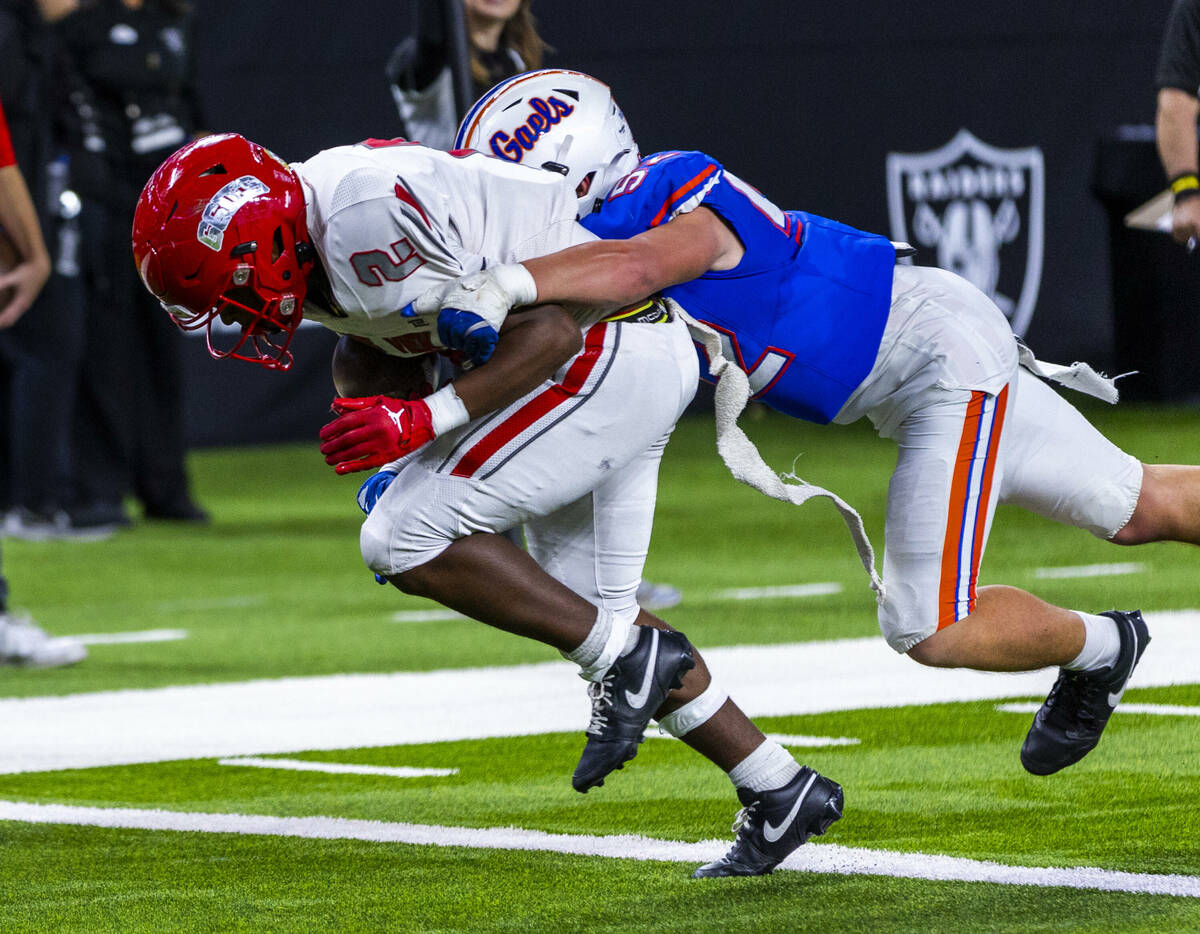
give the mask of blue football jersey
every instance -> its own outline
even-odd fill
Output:
[[[748,374],[755,398],[786,414],[823,424],[830,422],[873,367],[889,309],[896,252],[889,240],[812,214],[781,210],[752,187],[701,152],[665,152],[649,156],[615,186],[600,210],[581,220],[585,227],[602,239],[626,239],[703,205],[717,212],[736,233],[746,250],[741,262],[731,270],[714,272],[664,290],[695,318],[722,333],[728,355]],[[700,345],[701,372],[707,376],[707,359]]]

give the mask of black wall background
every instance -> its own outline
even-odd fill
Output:
[[[1040,294],[1026,340],[1046,359],[1067,362],[1083,358],[1110,367],[1114,357],[1108,226],[1105,210],[1092,191],[1097,146],[1123,124],[1151,124],[1155,107],[1154,68],[1170,1],[986,0],[970,5],[949,0],[903,4],[882,0],[830,5],[773,0],[732,4],[611,0],[598,5],[539,0],[534,6],[544,35],[557,50],[548,63],[586,71],[611,84],[643,152],[695,148],[709,152],[785,208],[799,208],[888,234],[885,162],[888,152],[923,152],[945,145],[961,127],[998,148],[1040,147],[1045,157],[1045,249]],[[248,4],[195,0],[202,19],[199,41],[200,76],[211,129],[239,131],[294,161],[323,148],[398,131],[382,68],[392,47],[408,30],[410,12],[407,3],[355,0],[344,4],[266,0]],[[278,410],[252,420],[259,430],[270,420],[275,437],[308,437],[323,420],[329,394],[327,343],[306,333],[304,353],[291,374],[253,373],[222,389],[219,372],[247,364],[210,362],[199,347],[188,355],[195,443],[223,443],[240,437],[227,418],[213,420],[229,400],[252,410],[261,385],[274,404],[280,395],[279,381],[291,381],[292,412],[281,423]],[[1155,161],[1149,159],[1148,193],[1164,183]]]

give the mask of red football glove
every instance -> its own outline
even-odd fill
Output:
[[[339,416],[322,428],[320,450],[328,464],[333,465],[338,475],[380,467],[420,447],[434,438],[431,410],[423,400],[407,401],[380,395],[367,397],[335,398],[331,409]]]

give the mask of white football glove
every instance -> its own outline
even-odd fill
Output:
[[[537,298],[537,287],[532,276],[524,266],[517,263],[494,266],[430,288],[412,303],[413,313],[436,318],[443,309],[465,311],[476,315],[498,332],[511,307],[533,303]]]

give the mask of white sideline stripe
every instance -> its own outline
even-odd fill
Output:
[[[1200,706],[1190,706],[1158,704],[1122,703],[1113,712],[1133,714],[1172,716],[1200,716]],[[1021,713],[1034,713],[1040,708],[1041,704],[1036,702],[1028,703],[1009,703],[996,705],[995,709],[1000,712]]]
[[[424,777],[443,777],[459,774],[459,768],[392,767],[334,763],[304,760],[251,757],[218,759],[218,765],[227,766],[239,766],[272,769],[319,772],[333,774],[379,775],[401,778]]]
[[[796,734],[789,734],[767,733],[766,737],[784,746],[805,747],[847,746],[860,744],[861,740],[857,738],[845,737],[827,737]]]
[[[1143,572],[1145,568],[1145,564],[1134,562],[1096,564],[1077,566],[1045,567],[1034,570],[1034,577],[1040,579],[1060,579],[1081,578],[1135,574]]]
[[[464,615],[451,610],[443,609],[433,610],[401,611],[393,613],[390,618],[392,622],[403,623],[445,621],[467,619]]]
[[[431,671],[317,676],[38,697],[0,699],[0,774],[232,756],[292,755],[301,752],[581,731],[589,721],[590,704],[573,664],[555,661],[536,664]],[[745,712],[753,718],[968,701],[1002,701],[1045,697],[1058,671],[1003,674],[923,667],[892,651],[880,637],[702,649],[709,665]],[[1200,611],[1145,612],[1153,639],[1133,676],[1131,688],[1200,683]]]
[[[189,634],[188,630],[180,629],[156,629],[152,630],[79,635],[71,637],[82,643],[89,645],[141,643],[162,642],[180,640],[187,638]]]
[[[834,582],[823,582],[806,584],[728,589],[715,592],[712,596],[719,599],[750,600],[776,598],[820,596],[840,593],[843,589],[841,584]]]
[[[227,833],[315,839],[351,839],[372,842],[485,849],[539,851],[573,855],[700,864],[718,858],[729,848],[729,840],[709,840],[692,843],[626,835],[601,836],[560,834],[519,828],[472,828],[319,817],[292,817],[53,805],[0,801],[0,820],[33,823],[182,832]],[[799,848],[779,865],[781,869],[840,875],[869,875],[944,881],[964,881],[1166,895],[1200,898],[1200,876],[1135,873],[1084,867],[1024,867],[943,855],[844,847],[833,844],[812,844]]]
[[[830,737],[794,734],[765,733],[766,738],[786,747],[811,747],[815,748],[824,747],[857,745],[861,743],[861,739],[846,737]],[[663,732],[647,732],[647,738],[676,739],[671,734]]]

